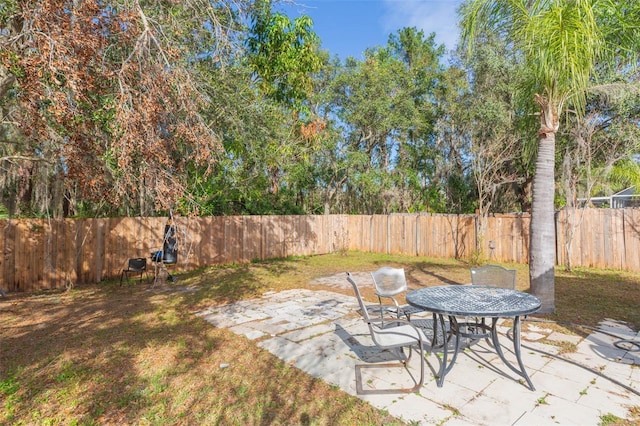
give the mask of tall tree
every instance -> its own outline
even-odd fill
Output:
[[[567,103],[571,103],[578,113],[584,111],[586,90],[598,64],[616,55],[626,60],[624,48],[636,43],[633,36],[637,35],[640,16],[637,4],[631,5],[613,0],[576,0],[572,1],[556,0],[471,0],[463,5],[461,9],[464,43],[471,49],[476,35],[486,29],[498,31],[511,41],[532,71],[533,79],[529,87],[532,97],[539,110],[538,150],[533,183],[532,213],[530,237],[530,283],[532,292],[542,300],[541,313],[555,312],[555,225],[554,221],[555,153],[555,137],[560,125],[560,117]]]
[[[320,70],[322,62],[318,52],[319,40],[313,29],[313,23],[310,17],[304,15],[291,21],[289,17],[282,13],[272,11],[272,0],[257,0],[252,11],[252,25],[247,41],[247,60],[254,73],[260,93],[290,111],[291,117],[277,135],[272,135],[263,140],[265,159],[271,185],[270,193],[275,194],[280,190],[289,166],[299,171],[301,163],[308,163],[311,139],[302,134],[310,123],[316,121],[310,114],[308,102],[313,86],[313,75]],[[291,129],[289,135],[283,138],[285,128]]]
[[[575,233],[580,225],[582,216],[576,208],[590,206],[588,202],[579,203],[578,199],[588,200],[593,196],[608,196],[629,186],[640,187],[640,181],[637,176],[639,168],[637,163],[631,159],[640,151],[640,99],[638,89],[629,84],[616,83],[611,85],[602,85],[591,91],[596,93],[589,97],[585,115],[581,117],[569,116],[570,129],[561,136],[559,146],[563,150],[562,161],[560,193],[564,206],[570,213],[562,216],[566,222],[562,227],[564,231],[564,266],[567,271],[573,267],[571,253]]]
[[[344,136],[349,144],[345,154],[350,165],[348,179],[346,183],[351,201],[350,211],[365,211],[370,214],[377,213],[388,213],[392,202],[391,155],[397,148],[398,140],[395,133],[399,126],[398,119],[403,120],[401,111],[409,107],[406,86],[403,81],[406,75],[401,64],[380,47],[366,51],[366,61],[359,61],[348,57],[346,65],[333,81],[333,91],[335,95],[335,112],[344,127]]]
[[[487,34],[477,38],[473,56],[464,58],[471,82],[471,91],[466,97],[464,104],[464,119],[460,120],[470,147],[469,161],[477,194],[477,209],[479,216],[477,223],[477,248],[479,256],[484,257],[486,248],[484,238],[489,213],[496,207],[504,208],[515,204],[514,188],[525,183],[521,158],[522,152],[532,145],[520,129],[520,123],[528,118],[527,110],[521,108],[518,90],[523,78],[523,68],[507,42],[494,35]],[[460,53],[465,54],[464,48]]]
[[[208,101],[192,77],[191,69],[199,60],[208,60],[217,66],[221,64],[230,41],[229,30],[237,27],[236,15],[244,1],[212,2],[197,0],[181,3],[164,3],[130,0],[96,1],[30,0],[7,3],[7,7],[0,8],[0,37],[2,66],[14,79],[15,98],[21,109],[20,129],[32,145],[30,154],[48,159],[56,166],[56,173],[65,183],[67,194],[77,194],[78,198],[110,205],[112,214],[122,208],[133,214],[150,214],[167,209],[186,193],[185,169],[191,162],[206,165],[220,148],[220,137],[201,113]]]
[[[438,119],[442,116],[443,99],[452,88],[452,80],[445,78],[445,68],[442,64],[444,53],[444,46],[435,44],[435,33],[425,34],[413,27],[400,29],[396,34],[390,34],[386,49],[402,64],[406,75],[407,95],[412,108],[406,108],[401,112],[407,116],[397,130],[399,140],[393,173],[394,187],[397,193],[396,210],[402,212],[422,211],[429,210],[434,211],[432,200],[435,188],[441,189],[440,182],[434,178],[436,159],[439,155],[435,145],[434,130]],[[453,76],[456,72],[450,72],[449,77]]]
[[[266,95],[278,101],[299,109],[310,94],[313,74],[319,71],[322,63],[318,55],[319,39],[313,30],[313,21],[309,16],[304,15],[291,21],[289,17],[279,12],[272,12],[272,0],[257,0],[252,13],[252,26],[247,42],[248,62],[256,74],[261,91]]]
[[[349,164],[346,182],[351,202],[349,211],[364,211],[370,213],[383,213],[424,210],[431,196],[423,187],[432,183],[433,129],[438,113],[436,97],[444,72],[440,62],[444,48],[435,45],[434,36],[425,37],[424,33],[413,28],[405,28],[390,36],[386,46],[378,46],[366,50],[364,62],[349,57],[332,84],[334,112],[343,128],[344,138],[350,142],[344,153]]]

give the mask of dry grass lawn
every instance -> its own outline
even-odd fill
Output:
[[[257,296],[266,291],[296,288],[323,288],[309,283],[314,278],[350,271],[371,271],[383,265],[402,266],[407,270],[410,287],[469,282],[469,264],[461,261],[351,253],[289,259],[181,273],[178,282],[152,291],[146,283],[120,287],[117,282],[108,282],[61,291],[32,294],[11,294],[8,299],[0,299],[0,424],[49,424],[80,425],[103,424],[312,425],[402,425],[400,421],[352,396],[309,376],[225,329],[217,329],[194,315],[199,309]],[[582,270],[569,273],[558,270],[556,282],[557,313],[546,318],[556,321],[559,327],[577,333],[587,332],[578,325],[595,326],[606,317],[640,326],[640,287],[637,274],[610,271]],[[528,290],[528,273],[525,265],[509,265],[518,269],[518,289]],[[351,294],[347,289],[324,288]],[[374,300],[370,292],[364,296]]]

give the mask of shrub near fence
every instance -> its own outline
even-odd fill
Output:
[[[528,262],[529,214],[496,215],[487,218],[485,238],[478,242],[477,231],[478,221],[475,215],[391,214],[387,215],[258,216],[227,216],[223,217],[175,218],[179,247],[178,270],[188,270],[200,267],[298,255],[314,255],[348,250],[445,258],[470,258],[480,243],[485,256],[494,261],[524,263]],[[8,291],[29,291],[56,288],[117,278],[131,257],[149,257],[151,251],[162,248],[162,234],[167,218],[110,218],[106,219],[13,219],[0,221],[0,248],[4,249],[0,262],[0,287]],[[640,271],[640,209],[587,209],[559,212],[556,217],[558,264],[565,264],[566,229],[573,229],[573,243],[569,252],[572,265]]]

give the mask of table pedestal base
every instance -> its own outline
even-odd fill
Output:
[[[497,328],[498,317],[492,318],[492,323],[490,327],[482,323],[458,323],[456,316],[448,316],[450,326],[448,332],[443,314],[438,314],[438,317],[443,337],[445,336],[442,346],[442,359],[437,380],[437,386],[442,388],[446,374],[452,369],[456,360],[461,344],[461,339],[466,338],[477,340],[490,338],[496,352],[503,362],[514,372],[525,379],[530,389],[535,392],[535,388],[526,371],[521,356],[521,325],[520,316],[513,317],[514,324],[513,329],[513,339],[514,351],[519,368],[517,368],[510,362],[505,357],[499,342]],[[450,338],[455,334],[455,347],[450,361],[448,362],[448,350]],[[436,325],[434,322],[434,339],[433,343],[435,347]]]

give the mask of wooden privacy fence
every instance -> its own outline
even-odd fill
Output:
[[[118,277],[129,259],[135,257],[150,257],[151,251],[162,249],[163,233],[167,218],[110,218],[106,219],[32,219],[0,221],[0,244],[4,254],[0,260],[0,287],[7,291],[25,291],[58,288],[80,283],[94,283]],[[177,270],[187,270],[199,267],[297,255],[323,254],[337,250],[336,240],[344,228],[345,216],[228,216],[230,217],[174,218],[177,232],[178,252]]]
[[[621,209],[606,209],[576,209],[572,211],[561,210],[556,217],[557,263],[562,265],[581,266],[601,268],[610,268],[619,270],[640,271],[640,209],[635,208]]]
[[[478,237],[478,216],[469,215],[393,214],[387,215],[243,216],[175,218],[179,251],[177,270],[188,270],[212,265],[238,263],[297,255],[314,255],[348,250],[445,258],[469,258],[480,248],[486,257],[497,262],[527,263],[530,215],[524,214],[495,215],[487,219],[483,238]],[[162,235],[167,218],[110,218],[106,219],[13,219],[0,221],[0,247],[3,251],[0,261],[0,287],[7,291],[27,291],[58,288],[81,283],[94,283],[118,277],[130,257],[149,257],[151,251],[162,249]],[[570,212],[562,211],[556,215],[558,265],[570,261],[572,266],[585,266],[640,271],[640,209],[588,209]]]
[[[370,215],[346,216],[347,226],[346,238],[348,238],[347,247],[352,250],[380,253],[402,254],[446,258],[462,258],[470,256],[475,250],[476,233],[475,226],[476,219],[474,215],[451,215],[401,214],[391,215]]]

